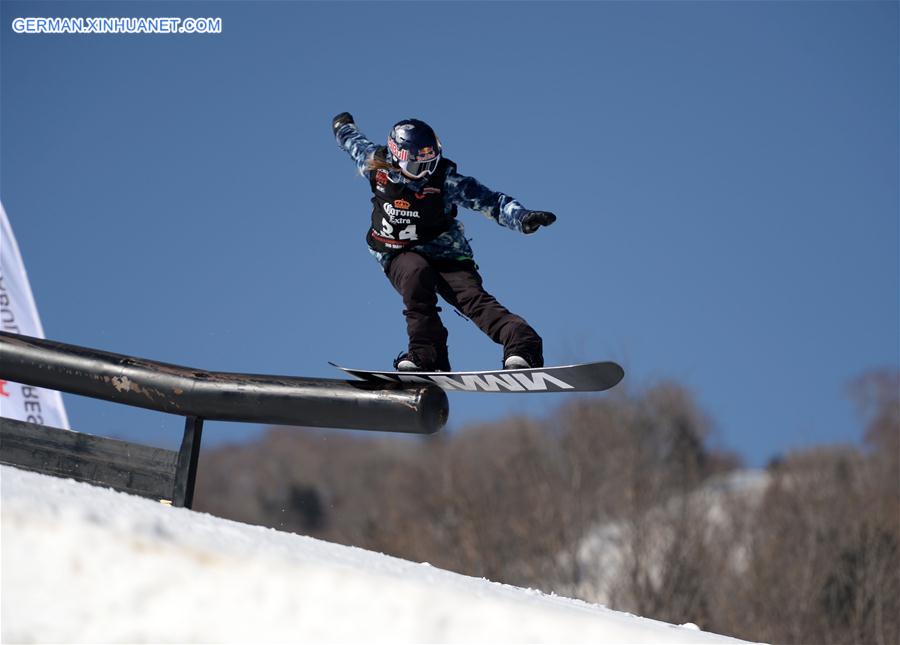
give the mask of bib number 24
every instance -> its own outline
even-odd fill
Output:
[[[389,223],[384,217],[382,220],[382,226],[381,235],[385,237],[404,240],[414,241],[418,239],[415,224],[408,225],[398,231],[396,238],[394,236],[394,226]]]

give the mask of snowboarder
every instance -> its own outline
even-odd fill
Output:
[[[349,113],[343,112],[333,118],[332,126],[338,145],[352,156],[361,174],[368,179],[373,195],[371,225],[365,238],[370,250],[403,300],[409,340],[408,350],[395,358],[394,367],[400,371],[450,371],[446,329],[440,320],[437,294],[468,317],[491,339],[504,347],[503,369],[543,367],[542,339],[523,318],[511,313],[484,289],[462,223],[457,220],[457,206],[479,211],[505,227],[528,234],[555,223],[556,217],[552,212],[530,210],[506,194],[491,191],[475,179],[458,173],[455,163],[443,156],[440,141],[430,126],[419,119],[404,119],[392,127],[386,146],[377,145],[362,134]]]

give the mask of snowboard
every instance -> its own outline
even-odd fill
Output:
[[[571,365],[536,368],[491,370],[483,371],[417,372],[380,371],[346,368],[334,363],[330,364],[348,374],[362,380],[372,382],[421,383],[433,383],[447,391],[519,393],[552,392],[593,392],[607,390],[619,383],[624,376],[624,369],[614,362],[591,362]]]

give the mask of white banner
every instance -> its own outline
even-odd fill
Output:
[[[3,206],[0,201],[0,325],[3,331],[42,338],[44,334],[20,252]],[[0,416],[69,430],[69,423],[60,392],[4,380],[0,370]]]

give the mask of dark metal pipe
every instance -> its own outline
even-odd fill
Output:
[[[192,509],[194,492],[199,461],[199,456],[202,437],[203,419],[191,416],[186,418],[184,434],[181,447],[178,453],[172,497],[173,506]]]
[[[437,431],[447,422],[448,402],[443,390],[430,384],[398,385],[329,379],[209,372],[0,331],[0,378],[12,381],[169,413],[215,420],[429,434]]]

